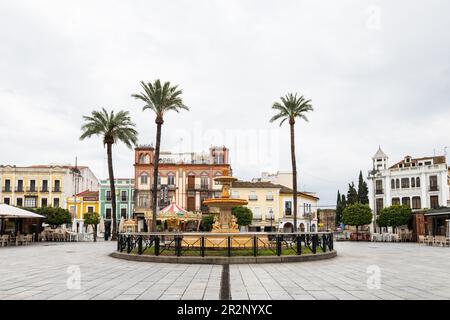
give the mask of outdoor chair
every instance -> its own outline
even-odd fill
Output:
[[[2,247],[5,246],[7,246],[9,241],[9,235],[2,235],[0,238],[0,242]]]
[[[419,235],[418,238],[418,243],[421,244],[425,244],[425,236],[423,235]]]

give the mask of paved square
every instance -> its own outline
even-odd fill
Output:
[[[292,299],[301,300],[324,299],[450,299],[450,248],[428,247],[412,243],[397,243],[338,242],[334,245],[338,251],[338,258],[322,261],[282,264],[230,265],[230,288],[232,299]],[[0,248],[0,299],[219,299],[222,270],[222,266],[212,265],[161,264],[144,262],[135,262],[111,258],[107,255],[115,249],[115,243],[107,242],[92,243],[43,243],[26,247],[12,247]],[[369,289],[367,282],[374,265],[379,268],[381,280],[379,289]],[[78,289],[74,280],[78,270],[82,278]]]

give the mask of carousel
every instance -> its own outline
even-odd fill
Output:
[[[202,215],[200,212],[190,212],[186,210],[174,203],[173,203],[161,210],[159,212],[157,216],[157,225],[160,229],[160,231],[179,232],[187,232],[191,231],[192,232],[199,231]],[[146,223],[149,227],[152,223],[152,218],[151,214],[145,217]]]

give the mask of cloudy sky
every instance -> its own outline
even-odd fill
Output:
[[[290,170],[289,129],[267,122],[272,115],[271,104],[287,92],[297,92],[312,100],[315,111],[309,115],[310,123],[298,122],[296,128],[298,163],[301,189],[319,193],[321,205],[335,204],[336,189],[346,189],[348,181],[356,180],[360,169],[365,173],[371,168],[371,158],[380,144],[393,163],[405,155],[424,156],[445,153],[444,148],[450,145],[450,1],[263,1],[259,0],[133,1],[24,1],[0,0],[0,164],[22,165],[56,163],[72,163],[77,155],[80,164],[89,165],[99,178],[107,177],[105,153],[100,140],[78,141],[83,116],[98,108],[129,110],[137,126],[140,143],[153,143],[155,133],[154,116],[148,111],[142,113],[142,104],[129,96],[139,91],[139,81],[170,80],[184,90],[184,100],[191,112],[168,114],[163,129],[162,149],[175,152],[207,150],[211,143],[230,147],[234,175],[246,180],[259,176],[261,171]],[[118,144],[114,151],[117,176],[126,177],[133,175],[133,152]]]

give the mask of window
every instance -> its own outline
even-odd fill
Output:
[[[430,196],[430,206],[432,209],[436,209],[439,208],[439,196]]]
[[[239,194],[237,190],[232,190],[231,193],[231,197],[234,198],[239,198]]]
[[[262,219],[262,214],[261,216],[260,208],[258,207],[254,207],[252,211],[253,213],[253,219]]]
[[[416,187],[415,182],[415,178],[411,178],[411,188],[415,188]]]
[[[403,197],[402,200],[402,205],[409,207],[411,207],[411,203],[410,203],[411,201],[409,197]]]
[[[410,182],[409,178],[402,178],[401,181],[401,185],[402,189],[407,188],[409,188],[410,184],[408,183]]]
[[[127,200],[127,191],[125,190],[123,191],[121,191],[121,200],[122,202],[126,202]]]
[[[125,208],[121,208],[121,218],[122,216],[125,220],[127,217],[127,209]]]
[[[4,198],[4,204],[10,205],[10,198]]]
[[[392,179],[391,182],[391,189],[395,189],[395,179]]]
[[[112,217],[112,209],[110,208],[106,208],[106,219],[111,219]]]
[[[140,155],[139,163],[144,164],[145,164],[145,155],[143,154]]]
[[[35,208],[36,206],[36,198],[34,197],[26,197],[25,200],[25,207],[30,208]]]
[[[392,198],[392,205],[400,205],[400,198]]]
[[[173,174],[169,174],[168,177],[168,185],[175,185],[174,179],[174,175]]]
[[[87,209],[88,209],[88,213],[93,213],[94,211],[94,207],[92,206],[88,206]]]
[[[382,180],[376,180],[376,193],[378,194],[383,193],[383,189]]]
[[[399,189],[400,187],[400,180],[398,179],[396,179],[396,189]]]
[[[430,191],[438,191],[438,189],[437,176],[435,175],[429,177],[430,181]]]
[[[420,188],[420,179],[418,176],[416,179],[416,187],[419,188]]]
[[[107,201],[111,201],[111,191],[109,190],[107,191],[106,192],[106,199]]]
[[[419,197],[413,197],[412,200],[412,209],[421,209],[421,198]]]
[[[53,201],[53,206],[54,208],[59,207],[60,203],[59,198],[54,198]]]
[[[17,189],[18,192],[23,192],[23,180],[18,180],[18,184]]]
[[[23,199],[21,198],[17,198],[16,200],[16,204],[18,207],[22,207],[23,205]]]
[[[379,215],[381,210],[384,206],[384,202],[382,198],[378,198],[380,199],[376,199],[376,214]]]
[[[54,189],[55,192],[60,192],[60,180],[55,180]]]
[[[48,180],[43,180],[42,183],[42,187],[41,191],[43,192],[47,192],[48,190]]]
[[[41,201],[41,207],[47,207],[48,205],[48,199],[46,198],[42,198]]]
[[[257,198],[256,191],[251,191],[249,196],[249,200],[257,200]]]
[[[28,191],[35,192],[36,190],[36,181],[34,180],[30,180],[30,188],[29,186],[30,190]]]
[[[148,183],[148,175],[146,173],[142,173],[144,174],[141,174],[140,179],[140,183],[144,185],[147,185]]]
[[[10,180],[8,179],[6,179],[5,182],[5,186],[4,191],[6,192],[10,192],[11,190]]]
[[[209,181],[209,177],[207,176],[201,176],[201,188],[204,189],[208,189]]]
[[[149,206],[149,195],[147,194],[141,194],[140,196],[139,194],[138,200],[139,208],[148,208]]]
[[[291,201],[287,201],[284,203],[284,207],[285,215],[287,216],[291,216],[292,214],[292,203]]]
[[[268,191],[266,195],[266,200],[269,201],[273,201],[274,199],[272,191]]]

